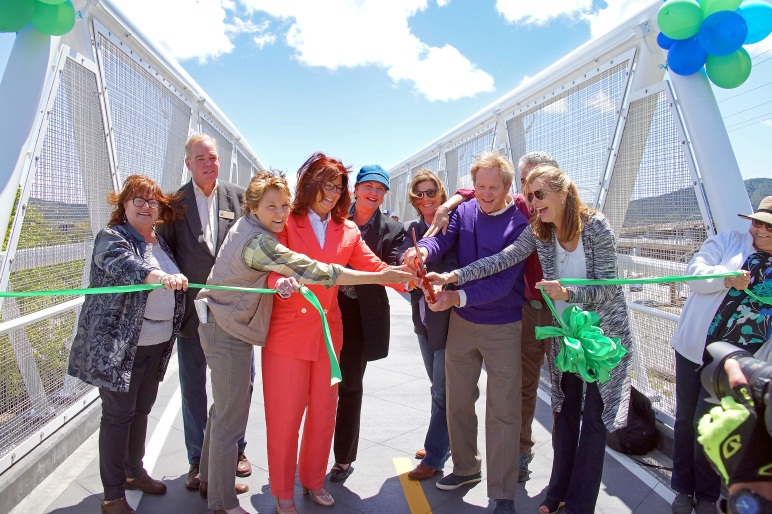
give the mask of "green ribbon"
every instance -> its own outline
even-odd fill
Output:
[[[0,292],[0,297],[10,297],[14,298],[27,297],[60,296],[127,293],[166,288],[161,284],[133,284],[135,285],[55,290],[45,290],[26,292]],[[324,311],[315,294],[305,286],[300,286],[300,292],[306,299],[318,312],[321,318],[323,330],[323,336],[331,368],[331,386],[341,381],[342,377],[339,365],[335,353],[327,320]],[[273,289],[253,288],[199,284],[189,283],[187,287],[195,289],[205,289],[267,294],[273,294],[277,292]]]
[[[542,287],[541,292],[546,304],[561,326],[535,327],[535,338],[542,339],[553,337],[561,338],[561,349],[554,363],[560,371],[579,374],[587,383],[595,382],[604,383],[610,379],[610,371],[617,366],[627,352],[618,339],[605,336],[600,326],[600,317],[594,311],[584,311],[576,306],[571,306],[564,310],[562,317],[558,315],[551,299],[547,296]],[[672,276],[643,278],[611,279],[596,279],[562,278],[557,281],[562,285],[574,285],[579,286],[596,285],[649,284],[702,280],[731,277],[741,275],[742,271],[736,271],[707,275]],[[758,302],[765,304],[772,304],[772,297],[757,295],[749,288],[743,291]]]

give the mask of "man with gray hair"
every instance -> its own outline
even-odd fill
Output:
[[[540,291],[534,285],[543,279],[542,269],[537,254],[534,253],[526,259],[524,271],[526,301],[522,309],[521,359],[522,367],[522,408],[519,450],[519,482],[524,482],[530,479],[529,465],[534,456],[532,451],[535,441],[532,436],[532,425],[535,414],[540,371],[550,350],[550,339],[536,340],[534,327],[551,325],[551,313],[545,303]],[[474,196],[474,189],[460,189],[437,209],[434,221],[426,235],[433,234],[447,226],[448,213],[462,203]],[[518,161],[518,167],[522,191],[529,173],[536,167],[543,164],[559,167],[552,154],[542,151],[535,151],[524,154]],[[530,219],[531,215],[530,205],[522,195],[513,193],[513,199],[520,210]],[[549,367],[553,364],[548,361]]]
[[[477,441],[478,424],[474,405],[479,396],[478,384],[483,363],[487,372],[486,433],[487,488],[488,496],[495,501],[494,514],[514,513],[514,497],[517,490],[518,474],[514,441],[519,441],[521,384],[520,343],[522,306],[525,301],[522,262],[488,277],[462,285],[458,290],[438,292],[436,303],[428,306],[433,310],[443,310],[453,307],[450,317],[446,349],[446,405],[453,471],[436,482],[436,487],[443,490],[452,490],[481,480],[481,459]],[[410,247],[403,256],[404,263],[414,263],[418,252],[422,261],[431,262],[455,247],[460,268],[483,257],[496,254],[515,241],[527,225],[527,218],[519,211],[509,193],[514,177],[514,167],[506,158],[495,152],[481,154],[470,170],[475,188],[475,198],[461,205],[452,213],[446,233],[423,239],[418,243],[418,251]]]

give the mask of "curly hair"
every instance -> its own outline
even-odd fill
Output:
[[[271,171],[260,170],[251,179],[247,187],[243,197],[242,208],[245,213],[249,212],[258,207],[260,201],[268,189],[275,189],[281,192],[289,199],[291,195],[286,179],[283,174],[276,174]]]
[[[316,152],[298,169],[295,196],[291,211],[293,215],[306,215],[311,207],[318,199],[320,194],[324,195],[324,183],[332,182],[341,177],[344,190],[330,213],[333,221],[341,223],[347,218],[351,199],[348,187],[348,168],[344,166],[340,160],[329,157],[320,152]]]
[[[122,190],[118,193],[110,192],[107,196],[108,203],[114,207],[106,226],[111,227],[124,223],[126,217],[125,202],[136,197],[145,197],[151,195],[159,202],[159,216],[156,224],[169,223],[182,219],[184,211],[181,201],[183,194],[179,192],[172,195],[166,195],[158,184],[148,177],[136,174],[130,176],[125,179]]]

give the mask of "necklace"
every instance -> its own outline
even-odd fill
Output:
[[[579,240],[577,239],[576,243],[572,244],[569,242],[564,248],[556,238],[556,252],[558,263],[558,278],[562,278],[566,270],[571,259],[572,253],[577,248]]]

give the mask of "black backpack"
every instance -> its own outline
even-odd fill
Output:
[[[644,455],[656,446],[658,438],[658,432],[655,425],[655,416],[650,399],[636,389],[631,387],[631,395],[627,426],[607,434],[607,446],[619,452],[632,455]]]

